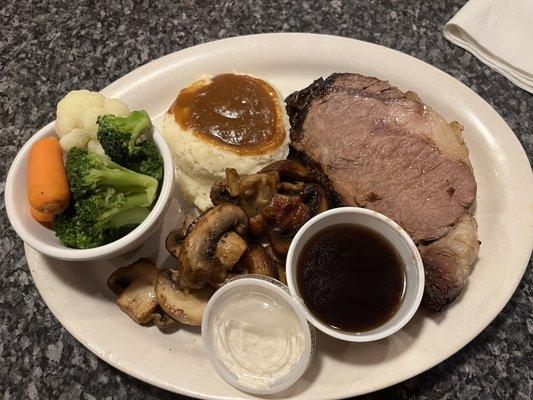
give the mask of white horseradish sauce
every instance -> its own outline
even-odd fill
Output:
[[[305,335],[300,321],[294,310],[281,298],[272,293],[264,293],[259,290],[237,292],[224,299],[217,312],[212,318],[212,343],[218,359],[236,376],[241,384],[252,389],[268,388],[275,382],[289,373],[296,366],[303,356],[305,348]]]

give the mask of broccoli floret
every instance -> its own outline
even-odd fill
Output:
[[[137,157],[132,158],[128,168],[140,173],[151,176],[159,181],[161,181],[163,177],[163,160],[155,143],[149,139],[138,144]]]
[[[140,206],[150,206],[155,199],[158,187],[158,181],[152,177],[132,171],[117,164],[102,156],[90,151],[75,147],[67,154],[66,163],[66,168],[71,191],[75,199],[80,199],[101,189],[106,189],[111,188],[118,192],[128,194],[135,193],[143,199]]]
[[[109,157],[114,161],[123,165],[121,161],[126,160],[134,154],[136,150],[137,140],[139,136],[148,131],[152,126],[151,120],[145,110],[131,112],[129,116],[125,117],[120,117],[110,114],[97,117],[97,124],[99,125],[98,134],[98,139]]]
[[[83,199],[76,200],[73,207],[69,207],[64,213],[57,215],[54,219],[54,228],[58,237],[65,246],[80,249],[94,248],[106,244],[123,236],[145,219],[150,211],[148,207],[144,206],[145,194],[141,192],[127,195],[111,189],[102,190]]]
[[[117,117],[113,115],[106,115],[98,117],[97,122],[99,126],[98,133],[98,139],[106,154],[115,162],[125,167],[161,180],[163,175],[163,161],[161,155],[152,140],[140,140],[140,136],[147,132],[152,126],[151,121],[148,115],[145,111],[133,111],[128,117]]]
[[[68,208],[61,213],[54,216],[54,228],[55,234],[60,240],[63,245],[73,248],[77,248],[77,236],[75,218],[75,209],[72,201]]]

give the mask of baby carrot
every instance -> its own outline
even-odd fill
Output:
[[[33,218],[37,221],[39,222],[47,225],[53,222],[54,216],[53,214],[49,214],[41,212],[37,210],[30,206],[30,213]]]
[[[62,157],[62,151],[57,138],[53,137],[47,137],[36,142],[30,150],[28,166],[28,199],[31,207],[42,213],[49,214],[56,214],[60,213],[68,206],[70,199],[70,191],[67,176]]]

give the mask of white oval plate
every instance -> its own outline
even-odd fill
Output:
[[[160,129],[162,114],[173,101],[179,90],[203,74],[217,74],[233,70],[262,76],[277,85],[284,95],[305,87],[316,78],[333,72],[352,71],[389,80],[400,88],[412,90],[449,120],[459,120],[464,126],[464,136],[469,147],[478,185],[478,196],[476,214],[482,243],[478,261],[461,296],[443,313],[420,311],[407,326],[391,338],[372,343],[346,343],[319,334],[317,357],[303,379],[282,394],[285,398],[322,399],[340,398],[371,392],[405,380],[430,368],[455,353],[482,331],[507,303],[523,275],[533,247],[533,175],[527,158],[518,140],[503,119],[477,94],[447,74],[421,61],[396,51],[373,44],[345,38],[307,34],[266,34],[227,39],[189,48],[154,61],[128,74],[103,90],[105,95],[122,98],[132,109],[147,109]],[[161,334],[156,327],[147,328],[136,325],[114,305],[114,297],[106,286],[107,277],[118,266],[128,261],[126,257],[104,262],[72,263],[48,259],[26,246],[27,260],[38,289],[50,309],[67,330],[92,352],[115,367],[146,382],[179,393],[207,399],[239,399],[252,397],[234,389],[215,373],[203,349],[199,329],[183,327],[170,334]],[[175,224],[180,213],[179,202],[175,201],[168,211],[162,236]],[[157,256],[157,238],[152,239],[137,254]],[[165,252],[159,253],[160,264]]]

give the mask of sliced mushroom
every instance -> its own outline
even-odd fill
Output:
[[[156,312],[153,315],[153,319],[155,324],[159,329],[164,331],[165,330],[175,325],[177,321],[173,319],[167,314],[163,310],[160,305],[156,308]]]
[[[170,232],[167,237],[165,241],[165,246],[168,251],[172,255],[177,258],[181,246],[189,228],[196,220],[192,215],[186,216],[183,224],[181,228],[175,230]]]
[[[226,171],[226,178],[225,182],[226,184],[226,188],[231,198],[232,197],[237,197],[240,193],[240,179],[239,175],[236,170],[237,169],[231,168],[227,168]]]
[[[263,168],[259,173],[246,176],[240,176],[235,169],[227,169],[225,179],[219,181],[212,187],[211,196],[213,204],[217,205],[229,202],[240,206],[249,218],[248,238],[256,243],[269,244],[269,250],[279,260],[273,263],[280,277],[284,271],[283,264],[293,237],[303,224],[313,216],[328,209],[329,205],[326,193],[318,182],[315,172],[296,160],[281,160],[270,164]],[[218,266],[212,269],[212,274],[208,282],[215,287],[219,286],[232,276],[239,273],[238,267],[246,263],[245,259],[254,253],[249,248],[236,267],[231,269],[219,262]]]
[[[234,266],[239,260],[246,250],[247,244],[245,240],[240,237],[237,233],[231,231],[224,234],[220,239],[216,245],[215,254],[223,268],[228,269]]]
[[[309,208],[312,216],[316,215],[329,209],[329,203],[326,192],[320,185],[314,183],[310,183],[305,185],[305,187],[298,193],[304,202]]]
[[[245,240],[240,237],[237,233],[230,231],[222,236],[216,246],[215,257],[220,261],[220,265],[213,273],[209,281],[209,284],[214,287],[220,287],[227,279],[228,272],[239,260],[245,252],[247,248],[247,244]]]
[[[268,172],[275,171],[279,173],[279,177],[280,181],[305,182],[312,182],[316,180],[316,177],[312,170],[309,169],[299,162],[298,161],[286,159],[287,160],[280,160],[272,163],[264,167],[260,172]]]
[[[278,258],[284,262],[294,235],[294,233],[284,234],[281,233],[275,229],[271,229],[269,233],[269,240],[271,248],[274,253]]]
[[[278,278],[282,283],[287,284],[286,276],[285,265],[284,261],[280,260],[276,255],[272,249],[271,245],[269,244],[264,247],[264,249],[267,254],[270,258],[275,264],[278,271],[279,278]]]
[[[249,217],[256,215],[269,203],[273,194],[277,192],[277,188],[279,183],[279,175],[275,171],[239,177],[235,169],[229,168],[226,171],[226,178],[215,183],[211,189],[210,194],[211,201],[215,206],[224,202],[232,202],[240,205]]]
[[[217,181],[213,185],[210,190],[210,199],[214,206],[221,204],[225,202],[231,202],[236,203],[237,201],[236,197],[232,197],[227,189],[226,184],[226,179],[222,179]]]
[[[240,207],[234,204],[228,203],[222,203],[206,212],[201,219],[197,221],[193,228],[189,231],[181,247],[178,257],[178,265],[180,286],[195,289],[199,289],[205,286],[215,272],[221,271],[222,264],[218,257],[215,256],[218,242],[228,231],[234,231],[242,236],[244,235],[248,227],[248,217]]]
[[[191,325],[201,325],[204,309],[209,299],[216,290],[208,286],[197,290],[185,289],[181,289],[176,281],[172,279],[172,273],[169,268],[159,271],[155,288],[155,297],[161,308],[173,319],[180,322]]]
[[[107,282],[108,287],[118,296],[116,304],[136,322],[139,324],[144,324],[152,321],[158,304],[155,298],[155,294],[154,290],[158,274],[158,270],[154,264],[145,259],[141,259],[128,266],[120,268],[111,274]]]
[[[250,216],[257,215],[270,201],[272,197],[277,191],[277,187],[279,182],[279,178],[277,172],[271,172],[267,173],[264,173],[252,175],[245,177],[241,180],[241,188],[242,194],[239,202],[244,211]]]
[[[165,246],[168,252],[175,257],[179,254],[179,250],[181,246],[183,239],[180,230],[174,230],[169,233],[165,241]]]
[[[210,210],[205,210],[207,211],[202,214],[201,214],[192,220],[188,226],[186,232],[185,236],[189,234],[194,228],[201,219],[204,218],[206,212]]]
[[[225,202],[232,202],[237,204],[240,191],[240,178],[238,172],[233,168],[226,168],[225,174],[225,178],[219,180],[214,183],[210,190],[210,198],[212,202],[215,206]]]
[[[278,276],[279,276],[278,280],[286,285],[287,285],[286,271],[284,266],[277,264]]]
[[[258,238],[262,238],[267,236],[270,228],[268,223],[265,219],[262,214],[258,214],[250,218],[250,221],[248,233],[253,237]]]
[[[224,275],[221,274],[217,277],[212,278],[208,283],[211,288],[217,289],[221,287],[230,280],[240,275],[240,274],[235,273],[231,272],[229,272]]]
[[[303,182],[295,182],[297,183],[289,182],[281,182],[279,191],[284,194],[297,194],[304,190],[306,186],[307,185]]]
[[[240,263],[245,273],[250,274],[257,274],[266,276],[278,279],[279,277],[277,268],[274,262],[266,252],[262,245],[256,245],[246,252],[242,259]]]

